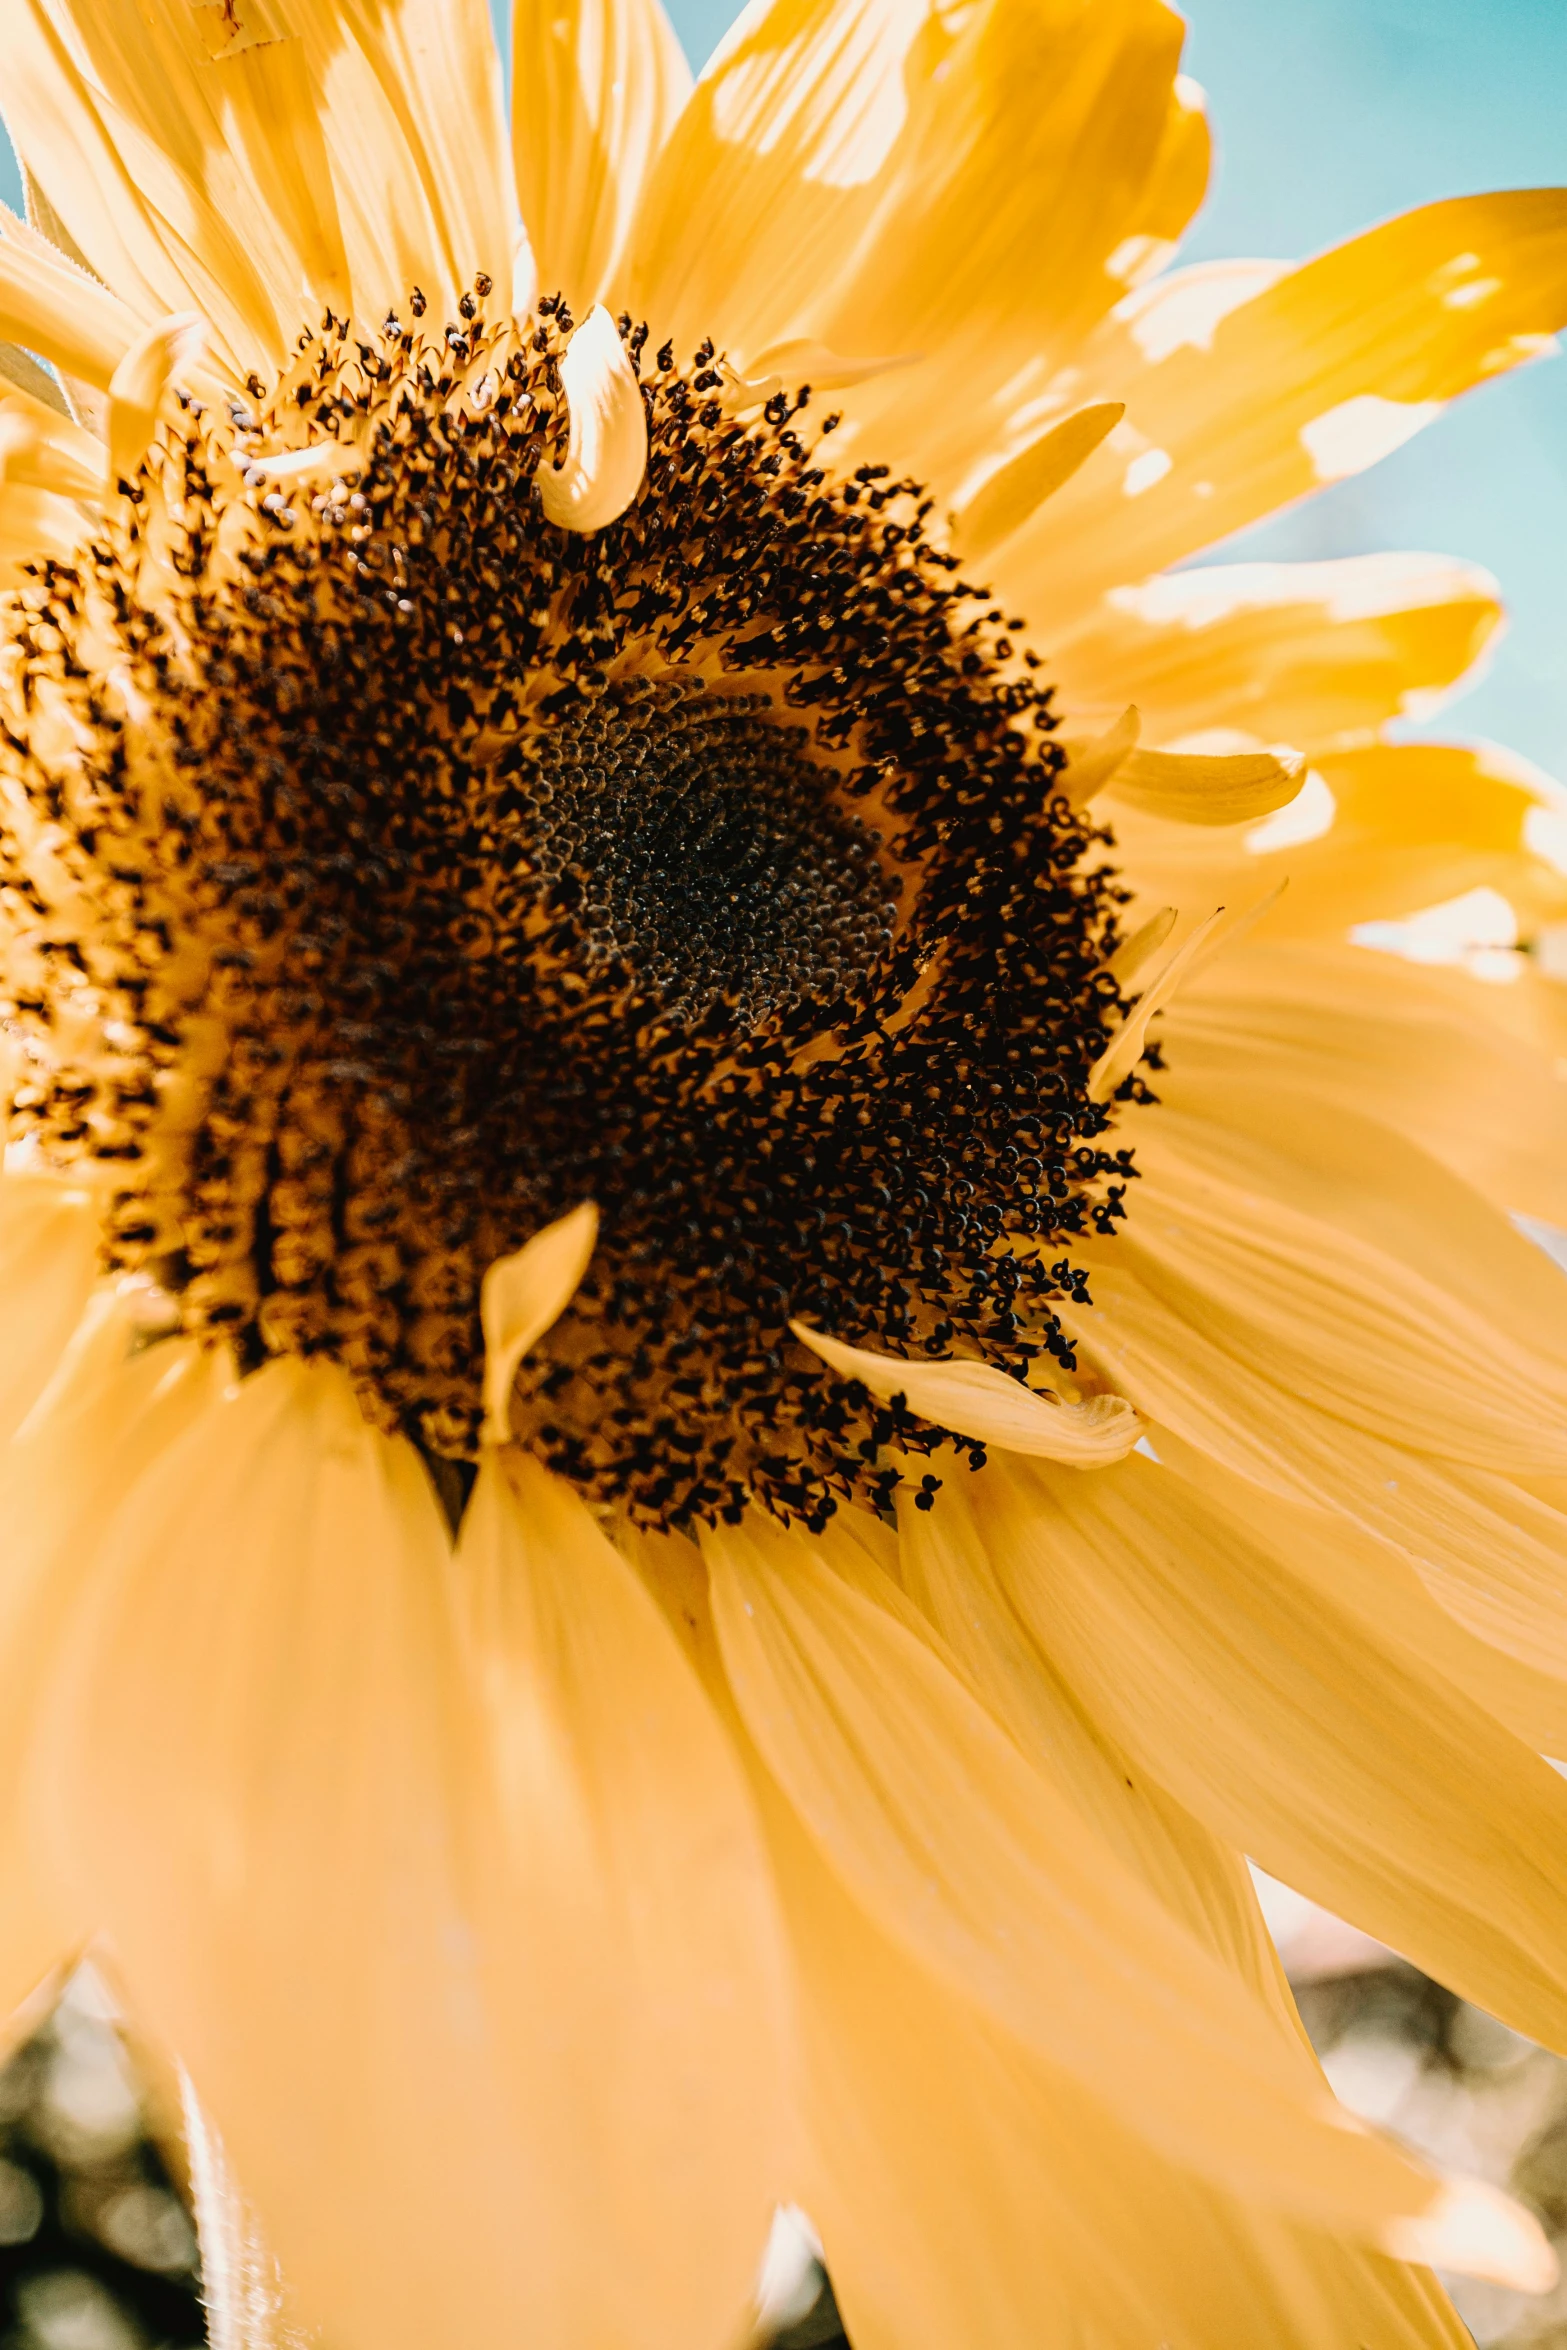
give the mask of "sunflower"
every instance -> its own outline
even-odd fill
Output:
[[[0,220],[0,908],[9,1136],[0,1200],[2,1994],[17,2010],[89,1943],[184,2097],[216,2339],[255,2345],[298,2322],[338,2350],[461,2341],[678,2350],[735,2339],[775,2208],[810,2211],[857,2347],[1461,2344],[1427,2261],[1539,2286],[1553,2263],[1532,2220],[1478,2182],[1440,2180],[1334,2106],[1300,2033],[1240,1856],[1247,1852],[1541,2041],[1567,2047],[1567,1793],[1539,1754],[1567,1752],[1567,1354],[1546,1261],[1511,1219],[1565,1222],[1556,947],[1567,891],[1554,789],[1502,753],[1385,741],[1459,681],[1498,619],[1491,582],[1438,557],[1169,570],[1205,544],[1387,452],[1463,388],[1540,353],[1567,316],[1567,195],[1523,191],[1430,206],[1301,266],[1166,267],[1204,188],[1209,143],[1175,17],[1153,0],[756,0],[693,89],[657,0],[518,7],[511,140],[480,0],[4,0],[0,98],[27,176],[28,218]],[[1355,944],[1482,890],[1515,925],[1479,977]]]

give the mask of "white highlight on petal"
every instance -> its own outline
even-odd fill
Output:
[[[1153,366],[1183,349],[1210,351],[1218,327],[1232,312],[1258,296],[1288,271],[1289,263],[1265,260],[1229,260],[1192,266],[1138,288],[1117,303],[1111,316],[1123,324],[1140,355]],[[1110,273],[1119,275],[1111,256]]]
[[[591,1259],[599,1227],[595,1203],[586,1200],[565,1216],[538,1231],[519,1251],[495,1261],[486,1272],[481,1289],[481,1319],[486,1349],[484,1382],[485,1442],[500,1444],[510,1441],[509,1396],[520,1362],[570,1303]]]
[[[1400,447],[1442,411],[1443,401],[1401,401],[1364,393],[1340,403],[1300,428],[1299,437],[1320,482],[1327,483],[1348,477],[1376,463]]]
[[[1524,847],[1560,873],[1567,874],[1567,809],[1537,805],[1530,808],[1524,814],[1521,837]]]
[[[559,366],[570,418],[567,457],[562,467],[541,469],[536,479],[546,519],[565,529],[589,533],[606,527],[630,505],[642,484],[647,462],[647,428],[641,391],[615,323],[604,305],[598,304],[573,334]]]
[[[109,386],[108,440],[110,483],[134,478],[150,444],[165,396],[177,375],[195,366],[204,354],[207,332],[205,321],[195,311],[170,315],[154,324],[133,344],[116,367]]]
[[[1157,273],[1174,254],[1176,247],[1174,241],[1143,233],[1126,237],[1109,255],[1104,265],[1106,274],[1120,283],[1132,287],[1140,286]]]
[[[1338,809],[1335,797],[1323,776],[1315,769],[1309,769],[1294,799],[1246,832],[1245,843],[1246,852],[1257,855],[1300,846],[1324,835],[1331,827]]]
[[[1475,978],[1504,984],[1522,977],[1524,958],[1517,953],[1518,927],[1514,908],[1500,892],[1486,885],[1401,919],[1372,921],[1355,926],[1348,934],[1352,944],[1425,965],[1464,968]]]
[[[1142,452],[1128,464],[1123,481],[1123,494],[1130,498],[1141,495],[1169,474],[1173,467],[1173,459],[1168,451],[1161,448],[1151,448]]]
[[[807,2215],[794,2204],[777,2206],[755,2291],[756,2334],[768,2339],[790,2328],[806,2316],[821,2293],[823,2248],[818,2233]]]
[[[798,1321],[789,1322],[794,1335],[846,1379],[857,1380],[883,1401],[902,1395],[910,1410],[932,1423],[1006,1451],[1046,1458],[1081,1468],[1108,1466],[1132,1450],[1142,1429],[1135,1410],[1125,1398],[1101,1394],[1073,1404],[1031,1390],[996,1366],[973,1360],[918,1361],[886,1356],[836,1340]]]
[[[1548,2292],[1557,2282],[1559,2271],[1556,2255],[1534,2218],[1500,2190],[1473,2178],[1444,2183],[1434,2204],[1422,2216],[1389,2222],[1384,2232],[1385,2248],[1399,2259],[1446,2268],[1531,2293]]]
[[[1108,590],[1105,601],[1111,608],[1154,628],[1183,627],[1194,634],[1248,612],[1307,606],[1333,624],[1375,619],[1406,608],[1442,605],[1461,600],[1500,602],[1500,583],[1485,567],[1419,553],[1390,552],[1305,563],[1264,562],[1215,565],[1161,575]]]

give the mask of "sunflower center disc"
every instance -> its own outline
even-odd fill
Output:
[[[14,1126],[50,1164],[106,1170],[105,1261],[158,1278],[188,1331],[234,1344],[243,1366],[289,1352],[343,1365],[371,1417],[449,1459],[473,1456],[481,1420],[484,1270],[587,1197],[600,1207],[600,1246],[574,1303],[522,1366],[512,1412],[518,1435],[600,1506],[660,1527],[738,1514],[750,1501],[816,1525],[846,1496],[880,1506],[943,1433],[830,1373],[789,1334],[790,1317],[894,1354],[970,1355],[1024,1377],[1043,1354],[1072,1360],[1049,1301],[1082,1291],[1071,1236],[1114,1227],[1130,1168],[1087,1084],[1121,1007],[1106,965],[1123,896],[1093,826],[1061,796],[1049,698],[1006,620],[926,538],[930,499],[874,464],[833,478],[797,425],[808,395],[735,416],[705,348],[687,368],[626,330],[650,418],[647,486],[619,523],[584,536],[548,524],[534,482],[566,430],[557,364],[570,321],[551,303],[525,343],[471,300],[442,337],[392,317],[373,341],[328,318],[279,382],[224,418],[188,405],[90,549],[0,606],[6,1025],[24,1060]],[[283,495],[254,453],[330,440],[353,458]]]

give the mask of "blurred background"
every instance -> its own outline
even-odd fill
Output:
[[[1411,204],[1485,188],[1567,181],[1567,0],[1190,0],[1187,68],[1208,90],[1218,138],[1216,183],[1181,258],[1299,257]],[[194,2350],[204,2335],[192,2236],[179,2189],[100,1985],[84,1972],[49,2022],[0,2071],[0,2350]],[[1494,735],[1567,781],[1567,367],[1559,358],[1528,367],[1471,395],[1381,465],[1225,546],[1224,560],[1303,558],[1400,548],[1438,548],[1482,563],[1500,577],[1514,620],[1485,680],[1435,732]],[[1509,2184],[1537,2209],[1567,2256],[1567,2068],[1281,1887],[1264,1885],[1265,1903],[1309,2028],[1335,2087],[1350,2105],[1451,2165]],[[763,2334],[787,2350],[841,2340],[830,2294],[802,2226],[781,2227],[767,2269]],[[1460,2282],[1455,2296],[1481,2345],[1567,2350],[1567,2286],[1543,2303]],[[694,65],[702,63],[735,14],[725,0],[673,0],[674,21]],[[19,207],[19,179],[0,133],[0,197]]]

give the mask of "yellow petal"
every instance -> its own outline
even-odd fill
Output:
[[[937,1425],[1001,1449],[1052,1458],[1086,1470],[1123,1457],[1138,1442],[1140,1423],[1121,1397],[1101,1395],[1074,1404],[1030,1389],[996,1366],[969,1360],[927,1361],[891,1357],[838,1341],[800,1322],[790,1321],[795,1336],[845,1378],[859,1382],[884,1401],[902,1397],[913,1412]]]
[[[897,150],[898,170],[837,284],[829,339],[842,341],[849,318],[876,349],[918,349],[932,355],[930,368],[889,382],[865,408],[883,445],[916,452],[923,477],[941,484],[967,475],[977,455],[1012,441],[1019,412],[1050,422],[1083,405],[1072,372],[1083,339],[1133,282],[1164,258],[1202,196],[1209,146],[1198,92],[1177,73],[1183,28],[1174,13],[1147,0],[1113,0],[1110,6],[1016,6],[994,0],[963,19],[949,45],[928,35],[910,82],[908,121]],[[954,402],[941,387],[951,369],[961,369],[965,397]],[[1088,397],[1119,401],[1123,390],[1112,384]],[[1036,256],[1048,247],[1053,267],[1041,274]]]
[[[1221,907],[1198,924],[1146,980],[1137,1001],[1090,1071],[1089,1098],[1107,1102],[1136,1067],[1146,1049],[1148,1028],[1153,1017],[1170,1002],[1181,985],[1225,938],[1255,915],[1257,908],[1234,911]]]
[[[989,1473],[973,1504],[1003,1582],[1058,1675],[1137,1763],[1220,1836],[1533,2037],[1560,2047],[1567,2039],[1567,1897],[1548,1859],[1567,1829],[1567,1788],[1546,1765],[1466,1699],[1326,1602],[1319,1583],[1294,1575],[1280,1506],[1232,1485],[1228,1505],[1140,1457],[1085,1485],[1041,1469]],[[1298,1519],[1289,1528],[1297,1545],[1314,1538]]]
[[[19,149],[91,266],[130,301],[144,323],[189,305],[210,318],[216,357],[234,374],[277,366],[326,301],[374,321],[415,282],[448,315],[479,273],[509,287],[516,214],[495,44],[482,0],[397,0],[383,9],[348,0],[230,0],[226,8],[172,4],[144,11],[122,0],[79,12],[68,49],[40,0],[6,0],[7,114]]]
[[[1535,1353],[1486,1320],[1465,1290],[1455,1294],[1423,1271],[1330,1218],[1305,1213],[1271,1191],[1215,1169],[1202,1132],[1178,1116],[1161,1120],[1140,1157],[1139,1212],[1125,1239],[1125,1264],[1146,1288],[1248,1367],[1331,1415],[1454,1463],[1521,1476],[1567,1472],[1567,1379],[1558,1357]]]
[[[883,1933],[999,2029],[1067,2074],[1148,2143],[1257,2199],[1376,2235],[1389,2216],[1428,2209],[1433,2193],[1386,2144],[1344,2125],[1313,2079],[1309,2057],[1137,1885],[978,1706],[929,1645],[893,1614],[840,1581],[807,1537],[770,1532],[753,1518],[744,1529],[718,1529],[704,1537],[723,1659],[747,1731],[829,1867]]]
[[[130,308],[62,256],[53,254],[9,214],[0,214],[0,331],[39,352],[70,374],[106,389],[115,370],[140,331],[137,318]]]
[[[1503,1207],[1567,1226],[1567,1089],[1556,1067],[1562,1048],[1532,1029],[1534,992],[1525,981],[1511,989],[1481,988],[1466,974],[1379,956],[1374,967],[1376,1018],[1368,1017],[1368,957],[1358,946],[1316,942],[1250,944],[1212,964],[1183,994],[1169,1021],[1172,1065],[1208,1076],[1222,1066],[1233,1079],[1301,1092],[1363,1120],[1372,1109],[1378,1126],[1408,1137]],[[1553,983],[1540,982],[1549,999],[1541,1012],[1555,1008]]]
[[[613,319],[601,305],[595,307],[575,332],[559,365],[570,418],[567,454],[562,466],[541,468],[537,478],[540,501],[547,519],[565,529],[593,533],[616,519],[635,498],[646,472],[647,428],[641,390]]]
[[[496,1755],[503,1861],[485,1926],[511,2091],[540,2159],[531,2208],[517,2217],[526,2248],[528,2301],[513,2338],[646,2343],[665,2350],[737,2336],[775,2203],[786,2190],[782,2136],[781,1954],[764,1853],[738,1765],[710,1706],[646,1589],[573,1492],[529,1457],[486,1460],[463,1522],[458,1559],[470,1648]]]
[[[582,317],[607,287],[644,185],[690,92],[691,74],[660,0],[576,0],[564,10],[552,0],[517,0],[512,17],[513,96],[512,137],[518,192],[545,291],[562,291],[575,314]]]
[[[654,317],[682,350],[710,334],[736,363],[776,343],[808,337],[845,350],[906,348],[823,334],[824,291],[874,199],[876,179],[903,118],[903,77],[926,14],[916,0],[882,0],[871,10],[849,0],[752,0],[708,61],[649,179],[617,291],[636,315]]]
[[[1212,565],[1115,588],[1085,616],[1069,641],[1052,643],[1052,668],[1067,707],[1110,710],[1128,690],[1135,691],[1153,745],[1214,728],[1235,729],[1313,749],[1369,733],[1399,715],[1428,717],[1478,658],[1501,619],[1496,582],[1476,566],[1435,555],[1374,554],[1324,562]]]
[[[1156,479],[1132,470],[1113,440],[1007,549],[999,592],[1020,602],[1046,641],[1112,587],[1141,579],[1383,453],[1460,392],[1531,357],[1567,319],[1567,192],[1528,190],[1457,199],[1408,213],[1283,275],[1242,301],[1205,334],[1139,364],[1136,320],[1084,356],[1076,395],[1124,398],[1142,446],[1166,459]]]
[[[1116,1380],[1150,1421],[1155,1451],[1164,1428],[1265,1493],[1338,1517],[1394,1548],[1408,1562],[1433,1600],[1496,1653],[1491,1673],[1469,1671],[1428,1644],[1426,1652],[1508,1720],[1562,1725],[1561,1700],[1551,1704],[1546,1679],[1567,1684],[1567,1602],[1560,1571],[1567,1515],[1506,1479],[1448,1467],[1318,1412],[1228,1356],[1195,1323],[1161,1305],[1123,1262],[1101,1257],[1089,1267],[1095,1306],[1063,1302],[1060,1319],[1094,1366]]]
[[[1119,983],[1128,983],[1163,946],[1177,920],[1177,909],[1164,906],[1139,926],[1107,960],[1105,968]]]
[[[185,312],[160,321],[138,339],[117,366],[109,386],[109,464],[111,481],[133,483],[150,446],[164,401],[179,376],[199,362],[205,343],[205,325],[197,313]]]
[[[1074,807],[1085,807],[1109,782],[1135,750],[1141,729],[1141,717],[1136,705],[1129,705],[1115,722],[1094,739],[1081,741],[1063,737],[1061,746],[1068,756],[1058,781],[1058,788]]]
[[[22,586],[30,568],[49,556],[63,563],[71,561],[86,527],[79,505],[30,484],[0,482],[0,587]]]
[[[1088,406],[1049,428],[986,476],[976,491],[957,507],[957,543],[967,558],[979,561],[1021,527],[1034,510],[1068,481],[1125,413],[1123,403],[1111,402]]]
[[[1254,821],[1289,803],[1299,789],[1304,763],[1297,753],[1264,751],[1219,756],[1134,749],[1107,780],[1113,796],[1136,808],[1174,821],[1211,826]]]
[[[311,2324],[346,2350],[462,2338],[504,2341],[528,2330],[520,2224],[548,2153],[531,2147],[506,2070],[487,1950],[475,1931],[496,1864],[476,1694],[462,1658],[449,1547],[426,1473],[411,1449],[369,1431],[340,1372],[272,1364],[219,1401],[150,1464],[97,1544],[86,1605],[76,1608],[34,1752],[35,1811],[77,1904],[105,1930],[131,2005],[153,2036],[179,2055]]]
[[[822,2235],[844,2321],[868,2350],[1034,2350],[1041,2342],[1177,2343],[1202,2350],[1265,2342],[1271,2350],[1333,2350],[1364,2341],[1384,2350],[1467,2350],[1469,2337],[1432,2278],[1224,2195],[1153,2155],[1059,2072],[1031,2066],[963,2000],[945,1993],[848,1900],[779,1800],[765,1811],[797,1957],[808,2162],[803,2191]]]
[[[37,2015],[39,1989],[84,1946],[96,1922],[62,1879],[59,1852],[37,1838],[25,1804],[38,1712],[52,1685],[57,1657],[91,1582],[96,1543],[122,1492],[146,1461],[192,1423],[214,1393],[208,1359],[179,1344],[132,1353],[137,1319],[121,1297],[99,1294],[18,1433],[0,1451],[0,1517],[7,1530],[0,1596],[0,2038],[21,2033]],[[5,1287],[14,1294],[16,1267]]]
[[[0,1174],[0,1442],[14,1433],[54,1373],[88,1301],[97,1266],[98,1222],[91,1196],[49,1177]]]
[[[524,1356],[566,1309],[586,1270],[598,1238],[598,1214],[592,1202],[586,1202],[538,1232],[516,1253],[492,1263],[481,1286],[481,1316],[486,1348],[484,1395],[487,1441],[500,1444],[510,1439],[509,1400],[516,1372]]]
[[[0,481],[25,484],[68,499],[99,499],[104,489],[105,453],[102,444],[70,419],[19,390],[0,396]]]

